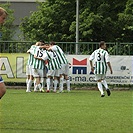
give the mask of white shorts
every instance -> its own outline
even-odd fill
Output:
[[[57,70],[48,70],[47,74],[47,78],[48,76],[55,77],[53,76],[59,77],[60,75],[60,70],[59,69]]]
[[[33,73],[33,77],[36,77],[34,78],[39,77],[44,78],[45,77],[45,73],[44,69],[38,69],[32,68]]]
[[[60,74],[64,74],[68,76],[69,74],[69,64],[63,64],[61,65]]]
[[[30,65],[26,65],[26,75],[33,75],[33,73],[32,66]]]
[[[95,74],[95,80],[97,81],[98,80],[105,79],[106,74]]]

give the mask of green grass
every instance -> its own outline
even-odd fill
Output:
[[[132,110],[132,91],[112,91],[112,94],[109,98],[107,95],[103,98],[100,97],[99,91],[81,90],[74,90],[70,93],[54,94],[56,93],[26,93],[24,89],[17,90],[19,89],[8,89],[6,94],[0,102],[0,133],[52,133],[50,132],[59,133],[133,133],[132,126],[133,113]]]

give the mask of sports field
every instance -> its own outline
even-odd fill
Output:
[[[106,96],[102,98],[100,96],[99,91],[87,90],[73,90],[69,93],[37,93],[32,92],[27,94],[24,89],[8,89],[6,94],[0,102],[0,133],[52,133],[50,132],[57,133],[132,133],[133,131],[132,127],[133,113],[132,108],[133,110],[132,102],[133,100],[132,95],[132,91],[111,91],[112,93],[110,97]]]

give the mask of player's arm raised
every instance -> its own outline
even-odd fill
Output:
[[[41,48],[48,49],[50,47],[49,44],[46,44],[38,47]]]

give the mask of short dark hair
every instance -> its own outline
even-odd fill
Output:
[[[55,45],[56,44],[53,40],[52,42],[51,40],[50,45]]]
[[[46,43],[42,40],[40,40],[41,43]]]
[[[99,47],[103,46],[105,43],[105,41],[101,41],[99,44]]]
[[[42,40],[38,41],[41,43],[41,46],[45,45],[45,42]]]

